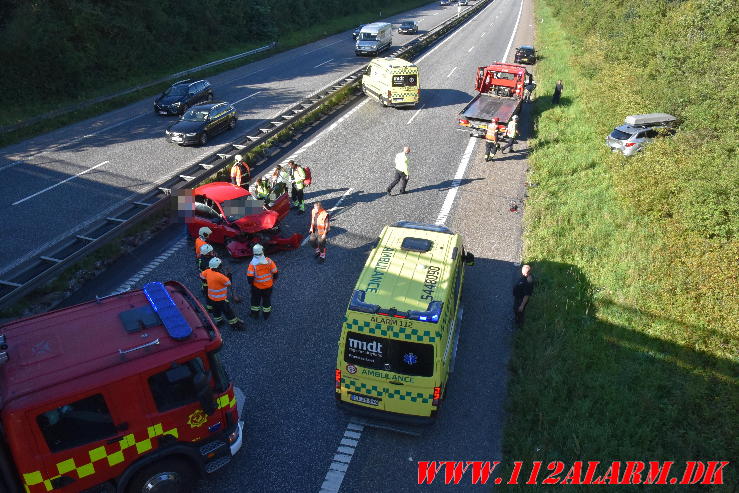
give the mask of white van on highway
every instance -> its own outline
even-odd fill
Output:
[[[376,55],[392,45],[392,28],[391,24],[382,22],[377,22],[363,26],[356,39],[355,53],[358,55]]]

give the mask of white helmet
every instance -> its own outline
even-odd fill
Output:
[[[198,232],[199,236],[205,238],[207,238],[211,233],[212,235],[212,230],[208,227],[201,227]]]
[[[206,255],[210,254],[214,250],[212,246],[208,244],[205,244],[200,247],[200,254],[202,255]]]
[[[214,257],[209,262],[209,268],[211,269],[215,269],[219,268],[222,263],[221,259]]]
[[[238,162],[242,161],[242,156],[240,155],[235,155],[234,159],[235,159],[236,162]]]
[[[264,254],[264,250],[262,245],[260,244],[256,244],[252,247],[253,255],[258,256],[260,256]]]
[[[514,120],[518,120],[518,115],[513,115],[512,119]]]

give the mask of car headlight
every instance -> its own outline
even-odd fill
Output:
[[[188,134],[184,134],[189,137],[193,137],[197,135],[197,133],[186,133]]]
[[[176,102],[171,105],[177,107],[178,107],[182,105],[182,102]]]
[[[167,135],[171,135],[172,132],[168,130],[165,130],[165,134]]]

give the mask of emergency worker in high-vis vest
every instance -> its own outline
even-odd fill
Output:
[[[210,228],[204,226],[200,228],[198,232],[199,236],[195,240],[195,254],[196,258],[200,258],[201,252],[201,247],[206,244],[208,244],[208,239],[212,232]]]
[[[228,296],[228,291],[232,286],[231,279],[221,272],[222,260],[216,257],[212,257],[209,262],[209,268],[200,273],[200,277],[206,281],[207,285],[207,295],[210,303],[213,307],[213,321],[218,324],[222,322],[225,315],[227,323],[233,328],[231,329],[240,330],[244,329],[244,324],[234,313],[229,303]]]
[[[261,309],[264,319],[268,319],[272,312],[271,299],[272,290],[274,283],[278,275],[278,270],[275,263],[268,257],[265,256],[263,247],[259,244],[255,244],[252,249],[253,251],[253,257],[247,269],[247,279],[251,287],[251,317],[258,318]]]
[[[210,260],[215,256],[214,249],[210,244],[205,243],[200,248],[200,256],[196,258],[198,273],[201,274],[210,267],[209,264]],[[201,275],[201,287],[203,295],[206,301],[206,308],[209,312],[213,312],[213,306],[208,295],[208,285],[206,280]]]
[[[320,262],[325,262],[326,256],[326,244],[327,234],[330,228],[330,224],[328,212],[323,208],[322,203],[319,201],[314,203],[314,206],[311,215],[311,222],[309,231],[310,235],[310,242],[315,250],[314,255],[318,258]]]

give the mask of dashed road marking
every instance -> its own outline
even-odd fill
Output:
[[[468,53],[472,51],[474,48],[474,46],[473,46],[468,49]]]
[[[486,35],[486,32],[483,32],[480,37],[482,38],[483,37]]]
[[[425,105],[426,104],[422,104],[419,108],[409,120],[407,123],[407,124],[411,124],[416,117],[424,107]]]
[[[449,73],[446,77],[448,78],[449,77],[454,73],[455,70],[456,72],[457,67],[455,66]]]
[[[187,242],[187,238],[181,238],[168,248],[161,254],[155,258],[148,264],[131,277],[111,294],[118,294],[130,290],[138,282],[157,267],[163,262],[173,255],[176,251],[185,246]]]
[[[55,188],[71,180],[87,173],[99,167],[109,163],[109,161],[105,161],[76,174],[40,191],[28,196],[11,204],[14,206],[24,202],[30,199],[39,195]]]
[[[313,68],[317,68],[330,62],[334,60],[332,59],[334,58],[327,60],[313,67]]]
[[[357,446],[363,430],[365,426],[353,422],[349,422],[346,427],[335,454],[327,472],[319,493],[337,493],[340,488],[347,470]]]
[[[235,105],[260,93],[264,91],[256,91],[256,92],[251,94],[232,103],[230,104]]]

